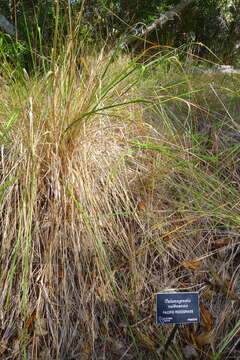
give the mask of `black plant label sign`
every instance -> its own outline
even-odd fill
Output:
[[[199,299],[199,292],[179,292],[177,293],[156,293],[157,316],[156,320],[157,324],[177,324],[192,323],[196,323],[200,322]]]

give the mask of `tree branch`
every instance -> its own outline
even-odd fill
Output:
[[[240,69],[235,69],[230,65],[222,65],[212,69],[193,68],[187,68],[184,70],[188,73],[197,73],[209,75],[222,73],[225,74],[240,74]]]
[[[180,3],[173,8],[162,14],[161,14],[159,18],[155,20],[147,26],[138,30],[134,30],[136,31],[136,33],[125,40],[120,46],[121,50],[127,47],[136,41],[140,38],[148,36],[152,31],[160,27],[161,27],[170,20],[173,20],[175,16],[176,16],[186,7],[195,0],[181,0]]]
[[[13,25],[2,15],[0,15],[0,29],[1,27],[4,31],[13,36],[16,37],[16,31]]]

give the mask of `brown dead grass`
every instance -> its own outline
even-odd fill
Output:
[[[64,73],[59,69],[49,77],[28,83],[27,89],[3,90],[1,104],[2,133],[5,140],[1,146],[1,258],[0,299],[1,333],[0,355],[5,359],[158,359],[162,348],[171,329],[155,325],[154,294],[167,288],[199,291],[201,295],[202,323],[198,326],[184,327],[177,340],[181,351],[188,342],[196,348],[201,359],[210,358],[218,342],[224,338],[239,318],[238,313],[240,301],[239,286],[239,208],[237,175],[226,170],[233,164],[231,156],[218,173],[219,162],[213,164],[200,158],[194,162],[203,150],[202,146],[196,151],[192,137],[181,129],[173,135],[174,127],[170,130],[167,126],[146,123],[143,107],[136,103],[102,115],[93,114],[90,121],[83,121],[64,134],[66,127],[80,115],[91,108],[98,84],[97,67],[95,63],[84,84],[76,76],[66,92]],[[140,90],[136,87],[122,97],[126,84],[115,87],[99,107],[127,99]],[[212,140],[224,130],[220,127],[211,137],[207,153],[216,156],[216,147]],[[162,150],[162,146],[175,148],[175,157],[171,157],[168,149]],[[6,134],[7,124],[14,114],[14,121]],[[154,109],[148,109],[156,117],[160,114]],[[142,147],[136,143],[153,145]],[[199,114],[204,114],[198,103]],[[225,146],[221,142],[221,152]]]

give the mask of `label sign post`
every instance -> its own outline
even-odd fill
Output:
[[[157,293],[156,296],[157,314],[156,320],[157,324],[176,324],[169,336],[164,348],[163,359],[164,359],[169,346],[170,346],[178,329],[180,324],[196,323],[200,322],[199,299],[199,292],[179,292],[177,293]]]
[[[176,324],[197,323],[200,321],[199,304],[199,292],[179,292],[177,293],[159,293],[156,295],[157,303],[157,317],[156,322],[159,324]]]

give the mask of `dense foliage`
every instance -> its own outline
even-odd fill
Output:
[[[89,47],[108,43],[111,47],[119,39],[130,33],[134,33],[134,29],[146,26],[168,10],[179,4],[182,0],[131,0],[60,0],[56,1],[42,0],[5,0],[0,3],[0,12],[18,29],[18,37],[26,42],[28,47],[36,49],[48,56],[53,46],[54,33],[57,24],[58,34],[66,35],[75,28],[74,24],[79,24],[78,31],[79,40]],[[203,43],[226,63],[232,63],[236,60],[239,53],[240,33],[240,0],[195,0],[179,15],[167,23],[164,27],[153,32],[148,40],[156,44],[168,45],[176,47],[193,42]],[[191,47],[191,52],[206,57],[211,53],[203,47],[195,45]]]

